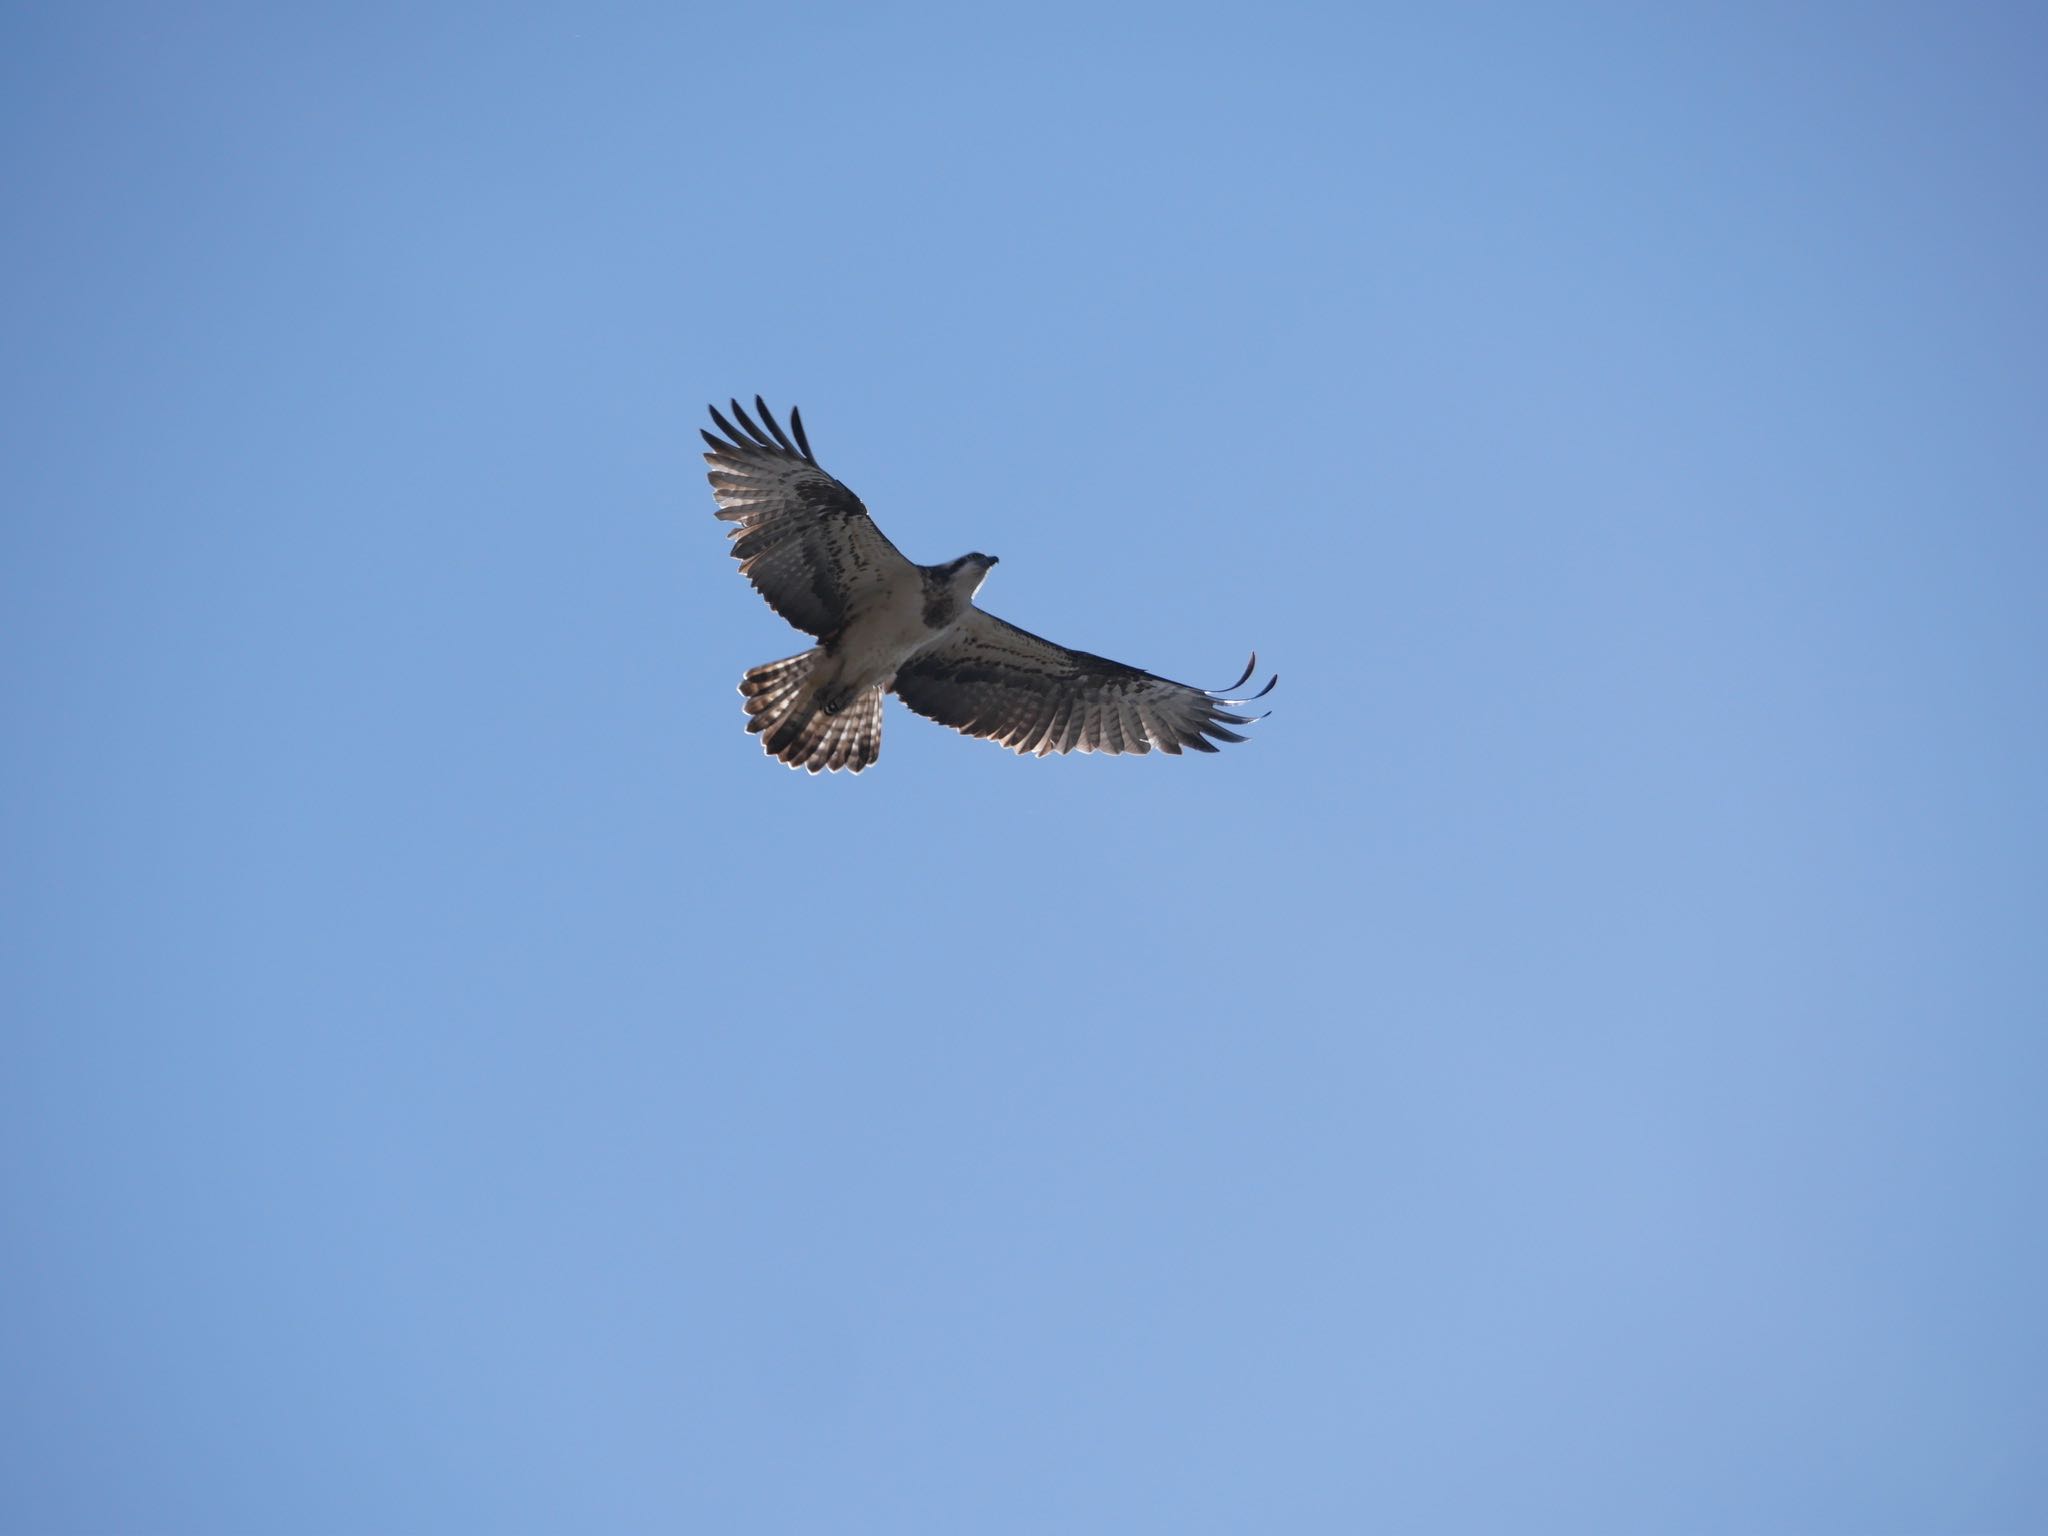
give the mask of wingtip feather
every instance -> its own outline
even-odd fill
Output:
[[[755,400],[756,409],[764,425],[784,452],[794,455],[795,451],[788,437],[767,406],[763,397],[757,393]]]
[[[734,416],[746,430],[754,445],[771,450],[776,446],[772,439],[757,426],[735,398],[730,403]]]
[[[714,404],[707,407],[711,417],[729,441],[717,444],[721,449],[729,452],[739,448],[744,444],[745,438],[720,411]]]

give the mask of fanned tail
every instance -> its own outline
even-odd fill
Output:
[[[750,733],[761,734],[765,751],[788,765],[814,773],[845,768],[857,773],[878,759],[882,716],[882,688],[872,686],[845,700],[822,699],[814,672],[824,653],[817,649],[748,670],[740,685]]]

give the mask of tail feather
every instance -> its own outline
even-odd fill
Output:
[[[864,689],[835,710],[820,702],[816,668],[824,653],[815,648],[800,655],[751,669],[740,683],[749,732],[762,735],[766,753],[791,766],[814,773],[845,768],[857,773],[879,758],[883,693],[879,686]]]

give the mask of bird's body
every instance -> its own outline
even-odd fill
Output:
[[[751,731],[762,735],[767,752],[795,768],[861,771],[879,755],[882,695],[893,690],[911,709],[970,734],[995,738],[1019,752],[1216,750],[1210,739],[1241,741],[1226,725],[1249,723],[1219,706],[1239,702],[1038,638],[989,615],[972,601],[996,558],[975,552],[933,567],[911,563],[879,531],[856,496],[816,465],[799,414],[791,411],[792,441],[757,396],[764,431],[733,401],[739,431],[714,407],[710,413],[725,437],[704,432],[711,484],[743,571],[779,614],[821,642],[809,651],[750,670],[740,684]]]
[[[973,593],[994,561],[980,556],[969,556],[951,566],[910,568],[919,578],[913,591],[910,582],[878,583],[874,591],[851,604],[847,622],[826,644],[832,682],[855,688],[890,685],[902,664],[942,640],[971,610]]]

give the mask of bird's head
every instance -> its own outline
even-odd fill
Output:
[[[964,595],[971,598],[985,579],[989,571],[998,561],[998,557],[976,552],[962,556],[948,564],[949,578],[963,589]]]

